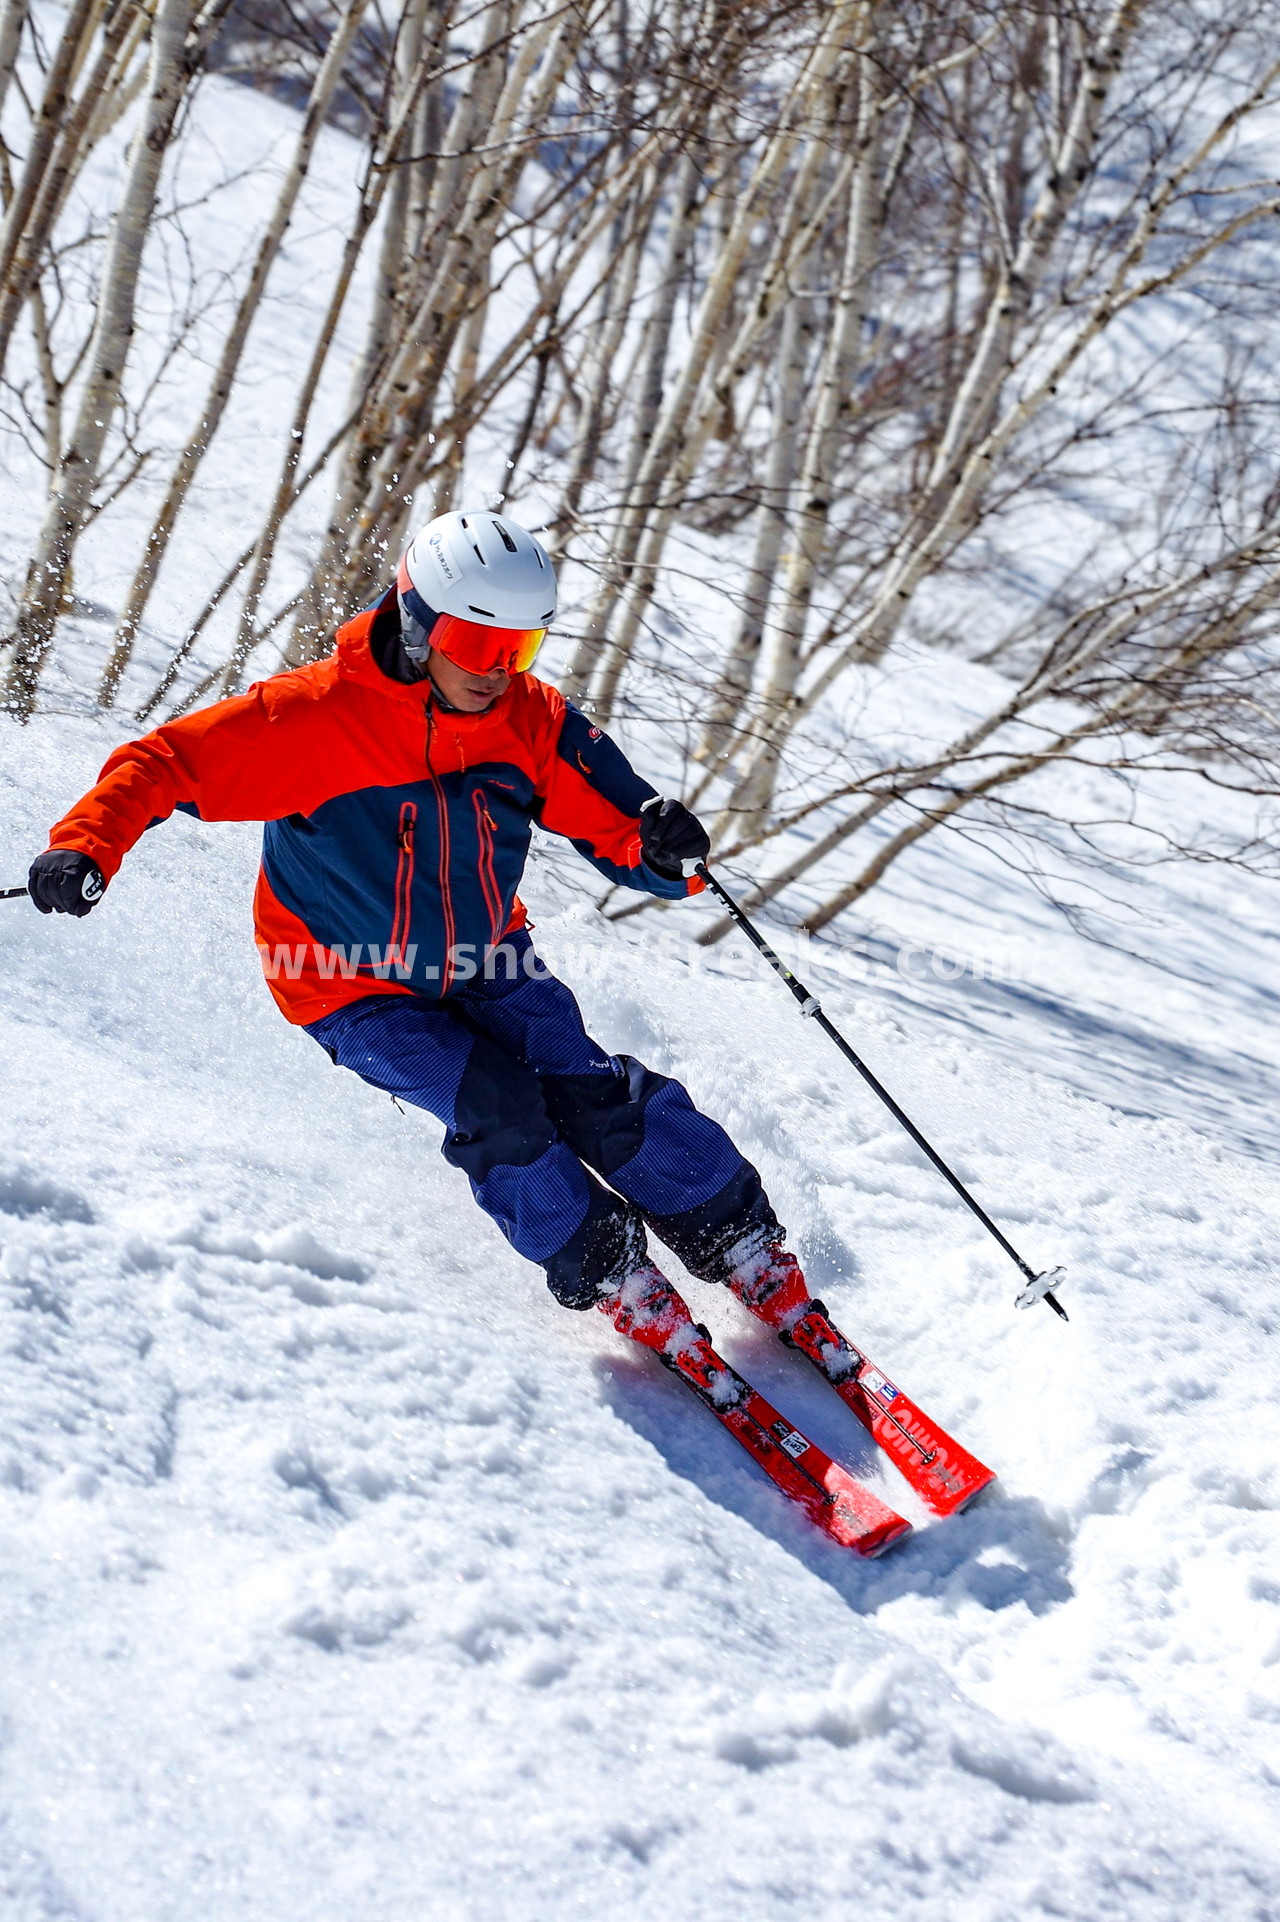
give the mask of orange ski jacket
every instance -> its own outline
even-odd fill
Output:
[[[332,654],[124,744],[109,757],[97,782],[52,829],[50,845],[89,853],[109,881],[142,833],[180,808],[205,821],[263,821],[264,847],[254,904],[257,941],[271,992],[288,1020],[304,1025],[372,992],[444,997],[478,972],[486,953],[527,919],[517,893],[534,823],[564,836],[611,881],[672,898],[700,891],[702,881],[665,878],[643,862],[638,823],[641,808],[656,792],[635,773],[617,746],[556,690],[527,672],[483,715],[464,715],[442,708],[427,681],[407,686],[385,674],[370,651],[370,634],[386,599],[341,627]]]

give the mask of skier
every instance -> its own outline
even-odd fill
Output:
[[[582,712],[530,671],[557,604],[554,570],[541,544],[515,521],[491,512],[440,515],[417,534],[382,599],[339,628],[333,653],[117,748],[94,787],[61,818],[29,872],[30,895],[40,912],[88,914],[143,831],[179,809],[202,819],[265,822],[255,906],[257,942],[276,1004],[340,1065],[444,1122],[443,1156],[467,1174],[476,1200],[520,1254],[544,1266],[553,1298],[570,1309],[602,1308],[619,1328],[706,1389],[714,1354],[684,1302],[647,1257],[646,1226],[698,1276],[724,1285],[784,1336],[814,1305],[755,1169],[678,1082],[606,1049],[586,1032],[574,994],[538,960],[517,892],[534,822],[565,837],[611,881],[671,899],[701,891],[692,867],[710,851],[704,828],[680,801],[661,798]]]

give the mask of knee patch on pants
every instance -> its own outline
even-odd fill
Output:
[[[560,1250],[545,1262],[549,1290],[559,1305],[578,1310],[591,1308],[611,1284],[617,1284],[645,1259],[646,1235],[638,1213],[587,1174],[589,1189],[588,1210],[580,1226]]]
[[[539,1159],[558,1139],[546,1110],[540,1085],[533,1073],[485,1037],[475,1036],[454,1099],[452,1124],[442,1149],[445,1159],[462,1170],[479,1186],[497,1166],[526,1167]]]
[[[689,1271],[706,1282],[722,1283],[727,1280],[733,1261],[785,1239],[785,1233],[765,1193],[757,1170],[743,1159],[740,1169],[718,1194],[705,1203],[677,1213],[662,1215],[646,1210],[643,1216],[650,1230],[674,1252]]]
[[[618,1075],[543,1076],[542,1085],[548,1111],[562,1139],[643,1214],[675,1214],[709,1201],[747,1165],[723,1129],[696,1108],[682,1084],[622,1055]]]

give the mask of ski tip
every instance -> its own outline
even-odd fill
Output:
[[[894,1510],[870,1488],[836,1463],[829,1462],[823,1480],[826,1492],[825,1499],[811,1508],[812,1517],[830,1538],[863,1558],[874,1559],[912,1533],[913,1524]]]
[[[837,1492],[833,1491],[814,1518],[831,1538],[864,1559],[875,1559],[913,1533],[913,1524],[890,1508],[862,1484],[857,1484],[852,1488],[843,1487]]]
[[[912,1523],[896,1515],[891,1520],[871,1531],[860,1536],[854,1545],[859,1555],[865,1559],[876,1559],[907,1539],[914,1531]]]
[[[979,1473],[972,1476],[957,1489],[942,1490],[919,1485],[916,1490],[934,1518],[941,1520],[965,1512],[998,1478],[995,1471],[984,1469],[978,1464]]]

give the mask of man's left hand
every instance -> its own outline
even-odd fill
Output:
[[[640,833],[642,852],[647,865],[665,878],[680,879],[688,872],[684,864],[703,861],[710,852],[710,840],[700,822],[680,800],[656,798],[646,804],[640,815]]]

